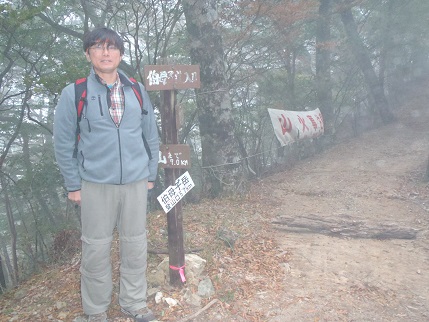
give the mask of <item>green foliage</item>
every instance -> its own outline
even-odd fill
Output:
[[[1,24],[4,28],[7,24],[9,30],[12,31],[23,26],[25,24],[27,24],[38,15],[44,11],[50,4],[53,0],[44,0],[40,1],[32,1],[31,6],[25,6],[22,1],[7,2],[0,4],[0,18]]]
[[[285,70],[272,70],[264,75],[264,76],[258,84],[258,91],[257,95],[263,104],[264,108],[273,108],[291,110],[304,110],[304,108],[317,106],[317,105],[312,94],[313,76],[310,74],[301,73],[295,76],[293,87],[289,84],[290,80],[290,77]]]

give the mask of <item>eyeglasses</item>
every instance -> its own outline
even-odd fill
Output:
[[[92,49],[97,52],[104,52],[102,51],[107,50],[108,52],[117,51],[120,49],[115,45],[110,45],[104,46],[103,44],[99,43],[96,44],[90,47]]]

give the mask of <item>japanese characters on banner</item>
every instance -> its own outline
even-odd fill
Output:
[[[299,140],[310,138],[316,138],[324,133],[323,116],[318,108],[311,111],[290,111],[274,109],[268,109],[269,114],[274,128],[275,133],[282,146],[284,146]]]
[[[167,214],[195,185],[188,171],[175,181],[175,186],[170,186],[159,196],[157,198],[163,209]]]

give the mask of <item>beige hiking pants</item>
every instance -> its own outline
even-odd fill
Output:
[[[146,300],[147,284],[146,280],[147,254],[146,214],[147,206],[147,179],[138,182],[125,185],[98,184],[87,182],[82,182],[81,199],[82,235],[81,283],[81,292],[83,309],[86,314],[95,314],[107,311],[111,301],[112,291],[112,268],[110,256],[114,228],[116,227],[119,234],[120,250],[120,277],[119,304],[126,309],[137,310],[146,306]]]

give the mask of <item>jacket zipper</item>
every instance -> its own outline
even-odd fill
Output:
[[[98,96],[99,107],[101,116],[104,116],[103,113],[101,98],[100,93]]]
[[[120,170],[120,184],[122,184],[123,176],[122,158],[121,147],[121,139],[120,135],[119,128],[117,128],[118,141],[119,149],[119,154]]]
[[[83,114],[83,118],[87,121],[88,129],[89,134],[91,132],[91,128],[89,119],[87,119],[85,114]]]
[[[81,165],[84,170],[85,171],[86,171],[85,166],[84,162],[85,164],[85,159],[84,155],[82,151],[80,151],[81,157],[82,155],[82,160]]]

